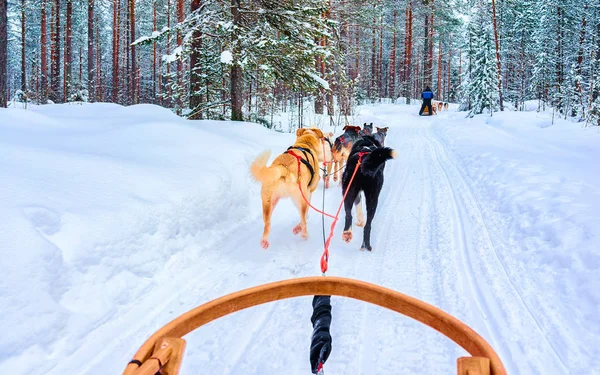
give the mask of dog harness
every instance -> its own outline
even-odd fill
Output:
[[[308,155],[310,155],[312,160],[315,161],[314,156],[310,150],[305,148],[290,146],[285,153],[291,154],[292,156],[297,157],[297,155],[289,151],[293,149],[301,151],[304,155],[306,159],[302,158],[300,158],[300,160],[309,170],[311,174],[310,180],[309,181],[308,186],[310,186],[313,180],[315,173],[314,169],[307,159],[308,159]]]
[[[338,137],[341,145],[345,147],[348,144],[352,141],[352,137],[347,133],[345,133]]]

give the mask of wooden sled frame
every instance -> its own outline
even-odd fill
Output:
[[[129,363],[122,375],[153,375],[160,370],[163,375],[178,375],[186,343],[181,337],[205,324],[229,314],[254,306],[279,300],[302,296],[327,295],[348,297],[387,308],[412,318],[439,331],[467,351],[473,357],[462,357],[457,360],[458,375],[507,375],[500,359],[493,349],[484,339],[468,326],[452,316],[437,308],[424,302],[398,292],[372,284],[347,278],[318,276],[294,279],[271,283],[247,289],[224,296],[193,309],[176,318],[153,334],[141,347],[133,358],[143,365]]]

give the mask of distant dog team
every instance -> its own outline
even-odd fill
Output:
[[[286,151],[274,159],[270,166],[266,166],[270,156],[270,151],[265,151],[254,160],[250,167],[251,174],[261,185],[261,195],[263,211],[264,230],[260,242],[261,247],[265,249],[270,246],[269,237],[273,210],[281,198],[291,198],[298,209],[301,221],[292,229],[293,234],[300,234],[304,238],[308,238],[307,219],[312,194],[317,188],[320,178],[320,165],[324,166],[323,170],[324,188],[329,188],[329,176],[333,174],[333,180],[337,182],[339,174],[344,168],[341,181],[342,194],[347,191],[344,207],[346,216],[342,239],[349,243],[352,239],[352,206],[356,206],[357,218],[356,226],[365,226],[361,249],[372,250],[371,241],[371,227],[378,203],[379,195],[384,182],[383,174],[385,162],[395,157],[395,153],[391,148],[383,147],[388,131],[388,127],[374,127],[373,122],[362,127],[348,125],[343,128],[344,133],[335,139],[332,144],[333,133],[324,134],[319,128],[302,128],[297,130],[295,143]],[[366,201],[367,217],[366,223],[361,204],[361,193],[365,195]],[[356,169],[354,180],[350,185],[350,179]]]

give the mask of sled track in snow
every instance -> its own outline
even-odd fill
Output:
[[[467,241],[464,223],[470,221],[464,215],[470,215],[476,221],[470,224],[474,237],[478,236],[477,240],[483,241],[483,246],[479,250],[479,256],[487,255],[482,263],[489,268],[499,273],[504,281],[492,280],[500,289],[505,291],[505,296],[510,296],[516,299],[535,327],[543,341],[565,372],[569,371],[555,348],[548,340],[535,315],[531,310],[514,284],[498,254],[498,250],[491,237],[488,225],[484,219],[481,207],[471,188],[463,176],[456,162],[451,159],[443,144],[433,136],[430,130],[425,138],[431,147],[434,158],[444,175],[446,183],[451,193],[452,201],[455,208],[457,223],[461,224],[460,228],[461,242],[460,240],[461,255],[466,266],[471,271],[466,274],[484,318],[484,322],[491,335],[497,351],[501,354],[506,366],[510,373],[517,373],[517,367],[511,359],[510,353],[503,341],[508,338],[510,320],[496,300],[494,289],[484,290],[482,286],[487,284],[474,279],[472,275],[478,274],[485,276],[480,272],[475,271],[471,257],[475,250],[472,246],[478,246]],[[503,316],[504,322],[493,319],[492,324],[488,323],[489,317],[496,317]],[[498,328],[502,324],[506,331],[504,339]],[[461,198],[462,204],[458,204],[457,196]],[[475,233],[479,225],[481,233]],[[445,166],[440,160],[445,161]],[[454,184],[450,183],[451,177]],[[460,193],[456,194],[459,187]],[[488,276],[493,279],[493,274]],[[485,253],[486,249],[491,251]]]

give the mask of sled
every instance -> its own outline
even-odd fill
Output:
[[[163,375],[178,375],[185,347],[183,336],[212,321],[232,313],[251,307],[274,301],[301,296],[326,295],[347,297],[374,304],[401,313],[435,329],[465,349],[472,356],[457,358],[457,375],[507,375],[502,362],[491,346],[478,334],[468,326],[452,316],[437,308],[417,299],[389,289],[362,281],[337,277],[324,277],[320,276],[294,279],[271,283],[247,289],[224,296],[200,306],[176,318],[153,334],[140,348],[125,369],[122,375],[153,375],[159,372]]]

